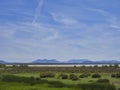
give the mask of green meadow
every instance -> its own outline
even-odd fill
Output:
[[[47,71],[45,67],[30,68],[28,67],[7,67],[0,69],[0,90],[120,90],[120,78],[119,67],[101,67],[92,67],[92,70],[91,67],[78,67],[80,68],[74,67],[71,68],[67,67],[61,68],[60,67],[58,72],[57,69],[59,68],[54,67],[49,67],[49,68]],[[91,70],[91,72],[88,72],[87,68]],[[109,69],[112,69],[108,71],[105,71]],[[81,70],[82,70],[85,72],[82,72],[80,70]],[[72,69],[70,72],[70,68]]]

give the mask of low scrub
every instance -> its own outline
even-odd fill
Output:
[[[108,84],[98,83],[90,83],[86,84],[78,84],[78,87],[82,89],[80,90],[116,90],[115,86],[107,83]]]
[[[110,83],[109,79],[99,79],[95,82],[100,83]]]
[[[74,81],[80,79],[74,74],[70,74],[70,79]]]
[[[53,81],[43,80],[39,78],[29,77],[23,77],[11,75],[3,75],[2,77],[2,81],[7,82],[13,82],[22,83],[26,83],[31,85],[38,84],[48,84],[48,87],[61,88],[61,89],[66,87],[67,88],[74,88],[75,89],[76,87],[76,90],[116,90],[115,86],[110,84],[111,83],[94,83],[80,84],[75,85],[73,84],[69,85],[71,84],[66,84],[59,81]]]
[[[54,78],[55,76],[55,74],[53,73],[47,72],[49,73],[42,73],[40,74],[40,78]]]
[[[14,82],[27,83],[31,85],[34,85],[36,83],[36,79],[33,77],[22,77],[11,75],[3,75],[2,77],[2,81],[9,82]]]
[[[61,74],[58,76],[62,79],[68,79],[68,75],[66,74]]]
[[[92,78],[100,78],[102,76],[99,74],[94,74],[93,73]]]
[[[88,74],[82,74],[78,77],[82,78],[86,78],[90,75]]]
[[[111,77],[116,78],[120,78],[120,73],[115,73],[117,74],[111,74]]]

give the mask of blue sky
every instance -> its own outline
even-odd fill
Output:
[[[0,0],[0,59],[2,59],[8,61],[14,61],[25,62],[34,60],[39,58],[42,59],[46,58],[47,59],[57,59],[62,61],[70,59],[78,59],[83,58],[95,60],[99,60],[116,59],[120,60],[120,0]]]

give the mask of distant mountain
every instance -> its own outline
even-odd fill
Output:
[[[115,64],[120,63],[120,61],[118,60],[99,60],[101,61],[96,61],[96,63],[103,64],[103,63],[106,64]]]
[[[0,64],[5,64],[8,63],[3,60],[0,60]]]
[[[54,63],[52,64],[56,63],[60,64],[58,63],[65,64],[73,64],[71,63],[76,64],[74,63],[79,64],[120,64],[120,60],[98,60],[94,61],[96,60],[92,61],[94,60],[84,59],[73,59],[66,61],[61,62],[55,59],[38,59],[36,60],[32,61],[34,62],[27,62],[29,63],[38,64],[43,63],[47,64],[48,63],[52,63],[50,64]],[[0,60],[0,64],[18,64],[16,63],[21,64],[25,64],[23,62],[19,63],[19,62],[14,63],[16,62],[7,62],[3,60]]]
[[[115,64],[120,63],[120,61],[118,60],[103,60],[95,61],[87,59],[73,59],[66,61],[61,62],[57,60],[53,59],[48,60],[50,59],[38,59],[32,62],[33,63],[64,63],[62,64],[68,63],[72,64],[72,63],[85,64]]]
[[[93,63],[93,61],[92,60],[84,59],[73,59],[66,62],[67,63],[87,63],[85,64],[89,63]]]
[[[49,59],[51,60],[45,59],[38,59],[32,62],[33,63],[60,63],[60,62],[54,59]]]

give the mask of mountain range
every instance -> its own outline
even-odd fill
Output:
[[[32,62],[33,63],[60,63],[60,61],[53,59],[47,60],[49,59],[38,59]]]
[[[96,60],[82,59],[73,59],[66,61],[62,61],[62,62],[55,59],[38,59],[31,62],[29,62],[27,63],[38,64],[44,63],[43,64],[45,63],[46,65],[48,63],[53,64],[51,63],[55,64],[53,63],[60,64],[58,63],[67,64],[65,63],[70,64],[74,63],[79,64],[120,64],[120,60],[100,60],[94,61]],[[11,62],[7,62],[3,60],[0,60],[0,64],[7,64]],[[16,62],[13,62],[10,64],[14,63]]]

